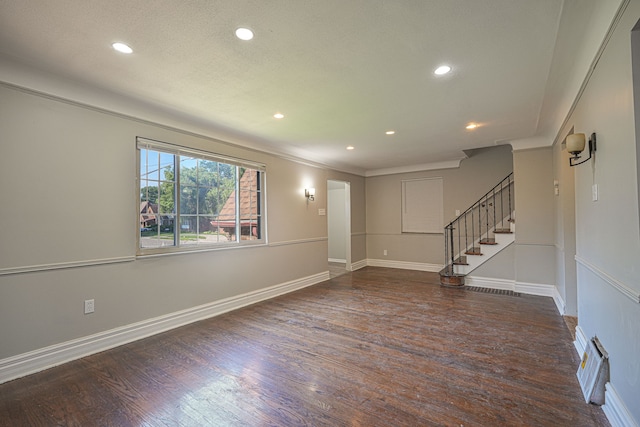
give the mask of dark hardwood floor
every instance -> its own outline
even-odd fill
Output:
[[[330,278],[334,278],[348,272],[346,268],[346,263],[334,262],[329,262],[328,264],[329,268]]]
[[[303,290],[158,335],[0,385],[0,426],[444,426],[608,426],[600,407],[585,404],[575,374],[579,362],[570,335],[551,298],[492,294],[440,287],[438,274],[368,267]]]

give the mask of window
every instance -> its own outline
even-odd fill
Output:
[[[176,251],[228,245],[264,243],[263,199],[264,165],[185,148],[161,142],[138,138],[137,145],[139,156],[138,169],[139,193],[139,253],[152,253]]]
[[[442,178],[431,178],[427,179],[402,180],[402,232],[407,233],[443,233],[443,183]]]

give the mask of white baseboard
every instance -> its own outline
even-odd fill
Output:
[[[0,384],[74,360],[172,329],[212,317],[265,300],[319,283],[330,279],[329,271],[320,273],[247,293],[135,323],[76,339],[0,360]]]
[[[470,286],[479,287],[483,287],[493,289],[508,290],[515,291],[515,281],[513,280],[493,278],[489,278],[474,276],[465,276],[465,285]]]
[[[638,427],[638,423],[634,419],[628,410],[626,406],[619,396],[611,383],[607,383],[605,386],[605,403],[602,407],[603,411],[605,414],[612,427]]]
[[[558,291],[557,287],[554,286],[553,293],[553,299],[556,306],[560,315],[565,315],[566,311],[566,305],[564,300]]]
[[[355,271],[365,267],[367,266],[367,261],[368,260],[364,259],[362,260],[361,260],[351,264],[351,271]]]
[[[526,294],[533,295],[552,297],[554,296],[554,292],[557,288],[553,285],[521,282],[515,282],[515,291]]]
[[[582,357],[587,347],[587,338],[585,334],[580,325],[577,325],[575,329],[575,335],[576,339],[573,343],[576,350],[579,358],[583,358]]]
[[[422,263],[401,261],[386,260],[376,259],[367,259],[366,262],[367,266],[380,267],[403,269],[422,271],[434,272],[438,272],[443,269],[443,265],[437,264]]]
[[[493,289],[510,290],[516,292],[533,295],[553,297],[558,292],[554,285],[520,282],[514,280],[506,279],[491,278],[472,276],[465,276],[465,284],[469,286],[485,287]]]
[[[328,262],[341,263],[346,264],[346,259],[340,259],[332,258],[328,258]]]

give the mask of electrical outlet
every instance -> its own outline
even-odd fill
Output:
[[[386,256],[388,255],[386,254],[388,254],[386,249],[383,250],[383,255]]]
[[[94,299],[89,299],[91,300],[85,300],[84,303],[84,314],[89,314],[94,312],[95,310],[95,304]]]

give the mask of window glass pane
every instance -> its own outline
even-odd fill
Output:
[[[148,228],[153,227],[157,225],[157,205],[147,200],[141,200],[140,205],[140,228]]]
[[[197,187],[193,186],[181,186],[180,193],[180,211],[182,215],[194,215],[198,213],[197,206],[197,199],[196,195],[197,191]]]
[[[141,229],[140,246],[143,248],[152,248],[161,246],[161,242],[158,236],[158,231],[157,226],[153,226],[153,227],[145,229]]]
[[[193,157],[186,156],[182,155],[184,156],[180,156],[181,173],[182,173],[184,169],[196,170],[197,168],[198,163],[198,159]]]
[[[139,187],[140,193],[140,201],[144,201],[149,199],[148,193],[147,190],[146,190],[149,184],[148,180],[142,179],[141,179],[139,183],[140,189]]]
[[[228,198],[224,196],[223,189],[219,187],[216,191],[215,196],[215,200],[216,200],[214,212],[215,215],[219,215],[221,212]]]
[[[197,244],[198,235],[197,231],[197,216],[193,215],[180,215],[180,245],[192,245]]]
[[[223,163],[218,163],[218,171],[220,179],[220,183],[218,187],[218,212],[222,215],[227,215],[229,212],[235,216],[235,199],[236,195],[235,193],[237,174],[237,167]]]
[[[207,160],[200,160],[198,167],[198,214],[215,214],[218,202],[217,197],[217,188],[220,182],[218,170],[218,164],[219,163]]]
[[[200,244],[214,244],[229,241],[224,231],[219,229],[217,221],[215,217],[210,215],[201,215],[199,218],[200,235],[201,239],[199,241]]]
[[[218,163],[218,171],[223,182],[226,180],[231,180],[235,183],[236,173],[236,168],[235,166],[224,163]]]
[[[161,177],[158,179],[165,179],[164,170],[170,170],[172,174],[172,180],[173,178],[173,172],[175,164],[175,155],[173,154],[161,152],[156,152],[159,156],[159,163],[156,167],[150,168],[150,171],[157,169],[161,171],[159,175]]]
[[[175,220],[175,216],[170,214],[168,215],[160,215],[159,219],[160,223],[159,228],[159,237],[161,246],[175,246],[175,232],[174,228]]]
[[[236,229],[236,218],[234,214],[230,215],[226,215],[220,214],[218,218],[217,224],[219,228],[219,231],[227,236],[229,241],[233,241],[237,240]]]
[[[156,206],[154,210],[157,212],[157,206],[159,198],[159,187],[157,181],[142,181],[140,191],[140,198],[141,202],[143,201],[147,201]]]
[[[257,171],[249,169],[244,168],[240,168],[240,188],[245,190],[256,189],[256,182],[255,180]]]
[[[153,215],[154,219],[154,223],[146,227],[141,228],[140,245],[143,248],[155,248],[169,246],[174,246],[174,236],[173,223],[174,219],[173,215],[161,215],[157,214]]]
[[[255,191],[250,191],[247,196],[249,205],[248,207],[248,211],[243,214],[245,215],[249,215],[253,217],[257,216],[258,211],[257,210],[257,192]]]
[[[201,228],[203,234],[207,243],[221,243],[230,241],[230,235],[221,227],[217,217],[213,216],[202,216],[200,222],[201,224],[206,223],[208,228]]]
[[[165,214],[171,214],[175,213],[174,207],[175,193],[175,184],[172,182],[162,182],[159,189],[159,193],[158,212]]]
[[[255,240],[259,238],[258,223],[257,219],[253,218],[246,217],[241,219],[241,240]]]
[[[240,181],[240,196],[241,234],[241,240],[254,240],[260,238],[260,234],[258,230],[258,223],[257,218],[259,217],[257,184],[259,175],[258,171],[249,169],[242,169]]]
[[[140,157],[140,163],[141,179],[159,180],[159,154],[157,151],[142,149]]]
[[[189,157],[180,157],[180,181],[181,185],[188,186],[193,186],[197,185],[198,179],[198,163],[197,159]]]
[[[219,210],[218,222],[221,232],[227,236],[229,241],[237,241],[236,224],[236,193],[235,189],[236,183],[236,167],[222,163],[218,163],[218,170],[220,177],[220,185],[218,189],[217,200],[217,206]]]
[[[213,161],[207,160],[200,160],[198,169],[199,169],[199,185],[213,186],[217,185],[218,167],[218,163]]]
[[[208,214],[212,215],[216,213],[216,208],[217,200],[216,196],[217,192],[215,187],[198,187],[197,191],[198,193],[198,214]]]

